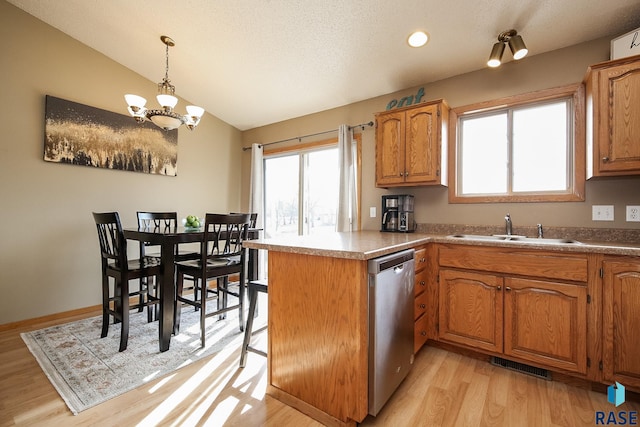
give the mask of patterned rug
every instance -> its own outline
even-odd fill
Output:
[[[240,331],[236,310],[227,313],[227,319],[219,322],[217,316],[206,319],[206,348],[200,348],[199,312],[195,312],[190,306],[182,309],[180,334],[172,337],[169,351],[161,353],[158,346],[158,322],[147,323],[147,313],[131,312],[128,346],[124,352],[118,352],[120,336],[120,326],[111,324],[107,338],[100,338],[102,323],[100,316],[20,334],[24,341],[49,379],[74,415],[89,408],[163,376],[206,356],[212,355],[228,345],[241,346],[243,335]]]

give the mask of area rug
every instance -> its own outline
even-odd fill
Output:
[[[120,336],[120,325],[111,324],[107,338],[100,338],[102,323],[101,316],[86,319],[21,334],[24,341],[49,379],[75,416],[80,412],[161,377],[204,357],[212,355],[227,346],[240,347],[243,337],[239,329],[236,309],[227,313],[227,319],[219,321],[217,316],[206,319],[206,348],[200,348],[199,313],[186,306],[182,311],[180,333],[172,337],[169,350],[161,353],[158,346],[158,322],[147,323],[147,313],[131,312],[128,346],[124,352],[118,352]]]

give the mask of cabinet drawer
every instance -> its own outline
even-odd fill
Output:
[[[427,340],[428,316],[425,314],[419,318],[415,323],[414,336],[414,353],[417,353]]]
[[[429,270],[425,269],[421,270],[423,271],[417,272],[416,271],[414,286],[415,295],[417,296],[421,293],[426,290]]]
[[[587,256],[583,254],[567,254],[556,252],[537,251],[518,248],[507,249],[503,248],[483,248],[467,246],[448,246],[444,245],[439,248],[438,254],[439,266],[509,274],[532,276],[544,278],[559,279],[582,282],[586,282],[588,277],[588,267]]]
[[[426,253],[427,251],[425,247],[421,247],[423,248],[417,248],[414,255],[415,265],[414,267],[416,272],[423,270],[426,266]]]
[[[422,292],[422,293],[415,297],[414,315],[414,319],[417,319],[426,312],[427,303],[428,297],[428,293],[426,292]]]

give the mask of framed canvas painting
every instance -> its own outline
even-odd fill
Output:
[[[120,170],[172,176],[177,176],[177,152],[178,130],[165,131],[148,122],[140,124],[134,121],[130,116],[112,112],[47,95],[45,111],[44,161]]]

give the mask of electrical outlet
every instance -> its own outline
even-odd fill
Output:
[[[592,205],[592,221],[614,221],[614,205]]]
[[[377,214],[376,211],[376,207],[370,207],[370,218],[375,218]]]
[[[640,222],[640,206],[626,206],[626,221],[629,222]]]

